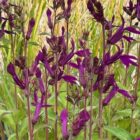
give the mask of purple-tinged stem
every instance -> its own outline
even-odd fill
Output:
[[[99,117],[98,115],[99,119],[98,117],[99,131],[99,139],[102,140],[103,140],[103,128],[102,130],[103,126],[103,119],[102,118],[103,112],[102,97],[102,92],[104,77],[104,75],[103,75],[103,79],[100,83],[99,92]],[[103,60],[105,56],[105,48],[106,50],[105,41],[105,30],[104,25],[102,25],[102,29],[103,43]],[[103,73],[106,71],[104,69]]]
[[[34,140],[33,137],[33,127],[31,117],[30,102],[30,95],[29,86],[29,82],[26,86],[25,93],[27,101],[27,110],[28,120],[29,134],[30,140]],[[28,42],[25,38],[24,46],[25,44],[24,48],[25,58],[26,62],[25,60],[25,69],[23,70],[27,71],[27,46],[28,48],[27,44],[28,46]],[[27,76],[26,79],[28,76],[28,74],[25,75]]]
[[[92,140],[93,130],[92,132],[93,119],[92,120],[93,116],[93,107],[92,109],[93,101],[93,92],[92,94],[93,88],[93,77],[92,79],[93,75],[92,73],[91,75],[91,79],[90,92],[90,120],[89,124],[90,122],[89,126],[90,124],[89,129],[89,140]]]
[[[45,99],[45,104],[48,104],[48,78],[47,71],[45,69],[46,82],[46,86]],[[49,108],[45,107],[45,123],[48,127],[48,109]],[[46,140],[49,140],[49,136],[48,138],[49,135],[49,131],[47,126],[46,128]]]
[[[69,20],[67,18],[66,23],[66,31],[67,29],[66,39],[67,46],[66,50],[67,48],[66,52],[68,53],[68,48],[69,38],[69,34],[68,36],[69,32],[68,33],[69,29]],[[68,93],[69,90],[69,84],[67,82],[67,98],[68,96],[69,91]],[[67,64],[67,72],[65,73],[69,74],[69,66]],[[66,102],[66,107],[68,110],[68,99]]]
[[[86,107],[87,97],[87,89],[84,89],[84,108],[86,111]],[[85,124],[84,131],[84,140],[86,140],[87,134],[87,126]]]
[[[13,34],[11,34],[11,47],[12,53],[13,65],[15,62],[15,39],[13,38]],[[16,107],[16,109],[18,109],[18,105],[17,96],[17,88],[15,83],[14,86],[14,95]],[[18,129],[18,120],[16,123],[16,131],[15,129],[16,133],[16,140],[19,140]],[[11,30],[12,33],[12,28],[10,28]]]
[[[56,116],[55,121],[55,129],[54,130],[55,140],[58,140],[58,129],[57,131],[58,127],[58,86],[57,79],[58,67],[57,69],[58,65],[58,55],[59,54],[55,53],[56,63],[55,77],[55,88],[54,86],[55,90],[55,118]]]

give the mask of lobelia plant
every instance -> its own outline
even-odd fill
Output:
[[[139,29],[131,23],[135,19],[140,20],[140,3],[139,1],[135,4],[130,0],[129,5],[123,8],[126,13],[130,16],[131,21],[130,25],[126,25],[126,21],[122,15],[120,15],[121,25],[115,25],[115,16],[112,17],[111,21],[105,17],[103,4],[96,0],[88,0],[87,7],[93,19],[102,26],[102,47],[100,47],[102,53],[101,57],[94,55],[88,43],[89,32],[84,32],[82,37],[78,39],[80,48],[77,48],[75,41],[77,40],[69,37],[69,28],[72,5],[72,0],[52,0],[52,7],[46,10],[47,23],[50,33],[46,38],[47,45],[41,48],[38,52],[32,64],[28,65],[28,47],[35,24],[35,18],[30,18],[26,32],[22,29],[24,44],[24,54],[16,58],[14,52],[15,46],[13,41],[11,47],[13,50],[13,61],[10,62],[7,67],[7,71],[12,76],[16,88],[17,85],[23,92],[27,100],[27,111],[29,134],[29,139],[34,140],[34,128],[40,119],[41,112],[45,107],[45,125],[47,126],[45,132],[46,140],[49,140],[49,116],[48,107],[54,107],[54,115],[55,113],[54,126],[52,128],[55,140],[63,139],[68,140],[76,139],[83,129],[84,134],[83,139],[87,140],[87,133],[90,140],[93,140],[94,129],[92,125],[97,123],[93,120],[97,113],[98,120],[97,129],[99,137],[99,140],[103,140],[105,139],[103,130],[104,124],[103,118],[104,114],[103,110],[108,107],[112,100],[117,94],[121,94],[125,98],[132,104],[131,127],[131,133],[134,128],[133,123],[133,115],[136,105],[140,71],[139,72],[140,62],[140,51],[137,57],[131,54],[130,53],[130,45],[137,40],[131,35],[139,35],[140,33]],[[119,86],[114,70],[110,71],[118,61],[125,69],[125,87],[127,78],[128,70],[131,67],[136,67],[137,71],[137,76],[133,94]],[[2,0],[0,7],[3,12],[6,12],[8,19],[0,15],[1,30],[0,31],[0,39],[6,34],[11,34],[11,40],[14,40],[15,30],[16,25],[14,15],[9,13],[9,7],[12,6],[17,7],[9,3],[5,0]],[[59,97],[61,93],[59,87],[61,83],[67,85],[65,94],[67,105],[62,110],[59,115]],[[93,112],[94,95],[98,92],[98,106],[97,111]],[[66,21],[66,27],[61,26],[60,33],[56,32],[57,23],[62,20]],[[48,98],[54,94],[54,104],[49,104]],[[60,121],[60,125],[62,134],[61,139],[58,130]],[[7,22],[9,23],[10,31],[6,29]],[[49,94],[51,88],[54,88],[54,93]],[[73,110],[72,115],[70,114],[72,105]],[[32,113],[31,104],[34,108]],[[16,139],[18,139],[18,132],[16,135]],[[21,72],[20,77],[17,71]],[[128,48],[124,48],[126,43]],[[68,103],[72,104],[69,108]]]

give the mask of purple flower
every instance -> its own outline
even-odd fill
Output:
[[[15,68],[13,64],[11,62],[7,67],[8,74],[9,73],[12,75],[13,79],[18,86],[22,89],[25,89],[25,83],[21,80],[19,79],[15,71]]]
[[[34,92],[34,102],[31,104],[34,105],[36,109],[35,110],[34,115],[32,119],[32,123],[34,124],[38,122],[36,121],[38,121],[41,110],[42,107],[51,107],[51,105],[48,105],[44,104],[45,100],[45,97],[42,93],[41,98],[41,99],[38,98],[37,93],[37,89],[35,89]]]
[[[67,9],[64,10],[64,16],[67,21],[69,19],[71,14],[70,15],[71,10],[72,0],[67,0],[67,5],[68,5]]]
[[[39,63],[39,61],[43,61],[44,57],[43,53],[40,51],[39,52],[35,58],[35,60],[32,65],[30,69],[29,70],[30,75],[33,75],[36,71],[37,66]]]
[[[108,105],[111,100],[117,93],[118,92],[128,99],[132,104],[135,100],[134,97],[130,95],[127,91],[119,88],[115,82],[114,84],[108,95],[107,95],[103,101],[103,105],[105,106]]]
[[[72,48],[72,49],[70,53],[68,54],[67,55],[64,49],[60,57],[59,61],[59,65],[62,66],[63,66],[69,62],[70,60],[74,55],[75,44],[73,39],[71,40]]]
[[[42,95],[45,95],[45,89],[42,78],[41,77],[41,72],[39,68],[37,68],[36,71],[36,76],[38,79],[40,91],[41,91]]]
[[[111,44],[115,44],[119,41],[124,38],[125,39],[129,42],[133,41],[134,39],[132,37],[128,37],[125,35],[124,34],[125,30],[126,31],[136,34],[140,34],[140,31],[135,29],[134,27],[130,26],[125,28],[124,26],[125,22],[123,17],[121,15],[122,23],[122,24],[117,30],[110,38],[109,36],[108,43]]]
[[[67,82],[72,83],[70,84],[75,84],[77,79],[73,76],[69,75],[65,75],[61,77],[63,78],[61,79],[63,79]]]
[[[135,56],[129,55],[124,55],[126,54],[122,55],[121,55],[119,59],[120,59],[122,63],[126,66],[127,69],[131,63],[133,65],[135,66],[139,66],[138,65],[135,61],[137,61],[137,58]]]
[[[109,89],[111,86],[115,85],[115,83],[114,74],[110,75],[108,79],[107,80],[107,81],[104,86],[103,88],[103,92],[106,93]]]
[[[75,54],[81,57],[86,57],[90,55],[91,53],[89,49],[82,49],[84,50],[79,50],[75,52]]]
[[[120,58],[123,51],[124,50],[119,48],[121,47],[117,46],[118,51],[114,54],[115,55],[110,56],[110,51],[105,54],[104,63],[104,65],[109,65],[115,62],[116,61]]]
[[[113,86],[111,90],[104,100],[103,99],[103,104],[104,106],[108,105],[111,100],[116,94],[118,90],[118,87],[117,86]]]
[[[29,22],[27,34],[26,35],[26,39],[29,40],[31,36],[32,31],[35,24],[35,21],[32,17]]]
[[[67,109],[63,109],[60,115],[61,124],[62,130],[62,134],[65,139],[68,139],[69,136],[67,128],[68,117],[68,113]]]
[[[73,120],[72,127],[72,132],[73,136],[77,136],[83,128],[88,120],[90,119],[90,115],[89,114],[86,110],[82,110],[78,115],[74,121]]]

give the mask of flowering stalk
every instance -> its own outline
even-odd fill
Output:
[[[93,103],[93,75],[91,72],[91,76],[90,89],[90,119],[89,126],[90,124],[89,129],[89,140],[92,140],[93,130],[92,131],[93,121],[93,107],[92,109]]]
[[[45,104],[48,104],[48,77],[47,70],[45,70],[46,82],[46,86],[45,99]],[[48,125],[48,110],[46,106],[45,111],[45,124]],[[49,136],[48,138],[49,135],[49,131],[47,126],[46,128],[46,140],[49,140]]]
[[[103,122],[102,118],[103,112],[102,114],[103,110],[102,97],[103,82],[104,80],[104,74],[103,73],[103,78],[101,79],[103,79],[100,83],[99,92],[99,119],[98,117],[99,121],[98,119],[99,123],[98,121],[99,125],[99,139],[102,140],[103,138],[103,130],[102,132]],[[103,60],[105,57],[105,28],[103,24],[102,26],[102,30],[103,44]],[[105,73],[105,70],[102,72]]]
[[[58,133],[58,88],[57,90],[58,86],[57,88],[58,84],[57,81],[58,77],[57,74],[58,76],[58,69],[57,71],[58,63],[58,55],[59,54],[55,53],[56,64],[55,77],[55,85],[54,86],[55,90],[54,88],[55,92],[55,116],[56,114],[55,118],[56,116],[55,121],[55,134],[54,132],[55,136],[55,140],[58,140],[58,135],[57,137]]]
[[[28,56],[27,55],[28,40],[30,39],[33,27],[34,27],[35,23],[34,19],[33,18],[29,21],[28,30],[26,36],[25,42],[24,46],[25,44],[24,48],[25,58],[25,69],[24,67],[26,82],[27,82],[26,85],[25,93],[27,101],[27,109],[28,119],[29,133],[30,140],[33,140],[33,127],[31,119],[31,115],[30,104],[30,98],[29,83],[29,77],[28,79],[29,75],[28,75],[27,60]]]

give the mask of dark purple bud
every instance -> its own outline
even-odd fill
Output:
[[[94,0],[89,0],[87,6],[88,9],[96,21],[102,23],[100,24],[104,24],[105,18],[104,17],[104,13],[102,4],[98,1]]]
[[[63,109],[60,115],[61,125],[63,138],[66,139],[69,137],[68,131],[67,128],[68,117],[68,113],[67,109]]]
[[[25,61],[26,61],[24,56],[21,56],[15,60],[15,65],[19,67],[20,69],[24,69],[25,67]]]
[[[14,26],[14,19],[13,15],[10,14],[9,17],[9,24],[12,29]]]
[[[31,36],[32,31],[35,24],[35,21],[32,17],[29,22],[27,34],[26,35],[26,39],[29,40]]]
[[[13,64],[12,63],[8,63],[10,64],[7,66],[7,70],[9,74],[10,73],[12,76],[16,75],[15,70],[15,68]]]
[[[39,68],[37,68],[36,71],[36,76],[37,78],[41,78],[41,72]]]
[[[51,17],[52,13],[50,9],[48,7],[46,14],[47,14],[48,22],[48,26],[52,31],[53,26]]]

